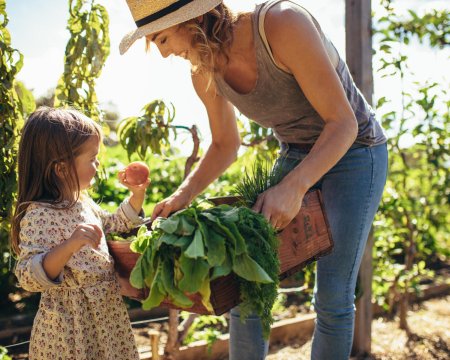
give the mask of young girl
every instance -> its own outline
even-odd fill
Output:
[[[149,181],[136,187],[126,183],[123,172],[119,172],[119,181],[131,191],[131,196],[121,204],[115,214],[110,214],[102,210],[84,191],[89,187],[96,173],[99,163],[97,157],[102,137],[100,127],[92,120],[75,110],[40,108],[30,116],[24,127],[19,147],[19,176],[18,201],[12,225],[12,246],[18,257],[15,273],[21,286],[27,291],[42,292],[39,308],[34,321],[29,351],[29,358],[46,360],[57,359],[89,360],[96,359],[139,359],[126,308],[121,299],[119,286],[114,273],[113,261],[108,252],[104,234],[110,232],[124,232],[142,222],[139,215]]]

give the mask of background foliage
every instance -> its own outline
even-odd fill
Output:
[[[396,77],[402,86],[398,99],[379,98],[377,107],[382,123],[389,135],[389,175],[382,203],[376,219],[374,257],[374,279],[373,284],[376,301],[387,309],[392,308],[397,301],[400,305],[401,328],[407,328],[406,315],[409,291],[418,292],[420,283],[433,274],[431,270],[438,270],[449,257],[450,210],[449,204],[450,196],[450,140],[449,136],[450,126],[450,89],[447,83],[426,82],[417,83],[414,73],[421,70],[411,68],[406,53],[408,46],[415,41],[430,47],[448,47],[450,38],[450,12],[436,10],[420,15],[410,10],[407,17],[401,17],[396,14],[390,2],[385,2],[385,14],[378,20],[375,35],[377,47],[376,58],[382,66],[376,71],[380,77]]]
[[[23,84],[15,80],[17,73],[21,70],[23,63],[23,56],[18,50],[11,47],[11,37],[7,28],[8,22],[5,0],[0,0],[0,126],[0,232],[0,277],[2,286],[0,292],[0,305],[3,309],[4,302],[9,303],[7,295],[16,288],[9,272],[9,266],[11,259],[7,238],[9,229],[9,219],[15,196],[17,184],[16,178],[17,154],[18,137],[25,117],[35,109],[34,99],[30,91],[25,88]]]
[[[100,111],[98,107],[98,101],[95,90],[95,81],[100,75],[105,62],[110,52],[109,25],[109,17],[105,8],[94,1],[88,0],[69,0],[69,18],[67,27],[71,36],[66,47],[64,72],[57,84],[55,95],[55,106],[65,106],[69,105],[80,110],[95,120],[100,120]]]

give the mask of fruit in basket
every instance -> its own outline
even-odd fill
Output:
[[[140,185],[146,182],[149,176],[149,169],[147,165],[143,162],[137,161],[129,164],[125,169],[125,178],[127,182],[131,185]]]

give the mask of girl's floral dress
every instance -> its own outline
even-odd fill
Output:
[[[70,237],[78,224],[83,223],[98,224],[105,232],[125,232],[143,221],[126,200],[114,214],[106,213],[87,196],[68,209],[41,203],[33,203],[29,206],[25,215],[20,224],[20,254],[15,273],[21,286],[28,291],[42,293],[39,309],[34,320],[29,349],[29,359],[34,360],[46,360],[61,359],[66,360],[139,359],[126,308],[121,298],[119,285],[115,276],[113,259],[109,255],[105,237],[103,236],[99,249],[94,250],[86,245],[73,255],[56,280],[48,279],[42,265],[42,260],[47,252]]]

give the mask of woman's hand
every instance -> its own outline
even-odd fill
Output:
[[[152,221],[158,217],[162,217],[166,218],[172,213],[186,207],[190,204],[191,200],[190,196],[186,192],[178,191],[173,194],[156,205],[153,211],[151,218]]]
[[[283,180],[282,182],[260,194],[255,204],[252,209],[257,212],[262,214],[272,225],[275,229],[280,230],[286,227],[298,213],[301,207],[302,201],[304,196],[304,192],[293,191],[292,185]]]

